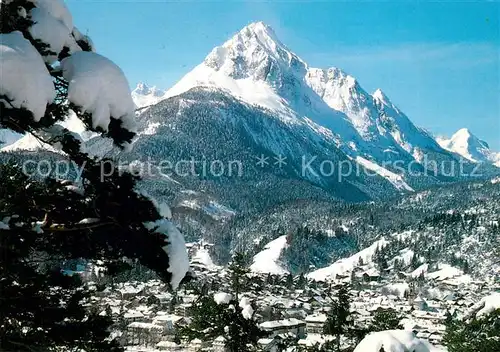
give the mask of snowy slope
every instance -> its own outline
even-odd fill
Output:
[[[350,274],[355,267],[359,265],[360,259],[364,264],[369,266],[368,270],[375,270],[373,263],[373,256],[378,248],[382,248],[387,245],[388,241],[384,238],[380,239],[367,248],[347,258],[340,259],[331,265],[327,267],[319,269],[308,274],[309,278],[319,281],[324,281],[328,279],[334,279],[336,275],[345,275]]]
[[[84,141],[86,141],[98,135],[97,133],[89,131],[81,120],[77,116],[74,112],[70,110],[68,116],[65,120],[58,123],[58,124],[72,132],[76,134]]]
[[[6,152],[23,151],[33,151],[42,150],[54,152],[59,152],[56,149],[49,145],[40,141],[30,134],[23,135],[6,129],[0,129],[0,151]],[[87,130],[85,126],[81,120],[79,120],[75,113],[70,110],[66,120],[57,123],[57,124],[76,134],[82,141],[86,141],[98,135],[97,133]]]
[[[479,162],[492,163],[496,166],[500,167],[500,153],[496,153],[490,150],[489,146],[486,142],[479,139],[467,129],[463,128],[458,131],[449,139],[441,138],[437,138],[438,143],[445,149],[458,154],[472,162]]]
[[[472,280],[470,276],[463,273],[463,271],[450,265],[442,263],[438,263],[436,271],[429,273],[425,276],[430,279],[443,280],[449,279],[453,279],[458,282],[466,282]]]
[[[191,265],[200,265],[208,269],[213,270],[220,268],[219,266],[215,265],[212,259],[208,250],[202,247],[199,247],[194,254],[191,259]]]
[[[483,298],[471,308],[472,313],[478,318],[489,314],[495,311],[500,309],[500,292],[495,292]]]
[[[281,274],[285,274],[289,272],[283,267],[279,260],[282,250],[286,247],[287,243],[287,236],[283,235],[272,241],[265,246],[264,250],[255,255],[253,259],[253,263],[250,268],[254,272],[262,273]]]
[[[394,185],[395,188],[399,190],[414,191],[404,180],[402,176],[396,174],[378,165],[377,164],[362,157],[358,156],[356,159],[357,162],[365,167],[365,168],[374,172],[385,178]]]
[[[43,150],[57,153],[61,151],[59,151],[50,145],[42,142],[36,138],[31,134],[26,134],[19,139],[12,143],[1,148],[0,151],[4,152],[25,151],[36,151]]]

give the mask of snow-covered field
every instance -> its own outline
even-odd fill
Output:
[[[382,238],[372,244],[372,245],[350,257],[339,260],[327,267],[319,269],[308,274],[308,277],[315,280],[320,280],[333,279],[337,275],[345,275],[350,273],[356,267],[360,264],[360,260],[364,265],[368,265],[367,271],[377,271],[373,265],[373,256],[378,248],[382,248],[388,243],[386,239]]]
[[[255,272],[261,273],[284,274],[288,272],[287,270],[283,268],[279,261],[280,256],[282,251],[286,246],[287,242],[287,236],[283,235],[272,241],[266,245],[263,251],[254,256],[253,263],[250,267],[251,270]]]

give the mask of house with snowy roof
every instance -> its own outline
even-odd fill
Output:
[[[305,339],[301,339],[297,342],[301,346],[310,347],[317,346],[321,346],[328,342],[333,340],[335,336],[329,335],[323,335],[319,333],[308,333],[308,334]]]
[[[426,310],[428,309],[428,305],[426,301],[419,295],[413,300],[413,304],[412,305],[414,309],[421,310]]]
[[[170,335],[174,335],[176,330],[179,326],[183,326],[188,324],[187,318],[180,316],[172,314],[162,314],[156,315],[153,319],[153,323],[164,328],[164,334]]]
[[[175,306],[174,311],[175,315],[186,317],[188,316],[189,308],[193,305],[190,303],[183,303],[181,304],[177,304],[179,305]]]
[[[163,334],[164,328],[161,326],[151,323],[138,322],[134,322],[127,325],[126,335],[125,337],[128,345],[135,345],[154,346],[160,341]]]
[[[144,316],[144,314],[138,311],[133,310],[129,310],[124,314],[123,318],[125,322],[125,323],[129,324],[135,322],[146,322],[144,321],[148,319]]]
[[[268,333],[271,338],[278,335],[283,334],[291,333],[297,337],[301,338],[305,336],[306,323],[301,320],[293,318],[288,319],[270,321],[266,321],[258,325],[260,328]]]
[[[154,304],[158,305],[163,308],[161,309],[166,309],[169,305],[172,299],[172,295],[169,293],[164,292],[160,293],[152,294],[147,298],[147,302],[149,306]]]
[[[306,320],[306,328],[307,334],[322,334],[324,325],[326,323],[327,319],[327,318],[326,314],[314,314],[316,315],[311,315],[307,317],[306,316],[305,322]]]
[[[129,286],[125,286],[119,290],[120,295],[122,300],[128,300],[134,298],[143,293],[144,288],[142,285],[137,287]]]
[[[286,318],[294,318],[302,320],[304,320],[308,314],[307,314],[305,310],[301,308],[289,308],[284,311],[284,313],[283,313]]]
[[[228,350],[227,346],[227,342],[225,338],[222,336],[218,336],[213,342],[212,347],[212,351],[215,352],[227,352]]]
[[[176,342],[170,341],[160,341],[155,346],[157,350],[164,351],[185,351],[185,349],[183,345],[181,344],[177,344]]]

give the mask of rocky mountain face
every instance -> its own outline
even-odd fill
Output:
[[[342,199],[350,201],[368,200],[375,196],[382,196],[384,192],[394,193],[393,185],[382,177],[351,174],[340,176],[340,170],[323,168],[325,172],[321,173],[321,163],[325,161],[334,165],[351,162],[350,158],[337,147],[333,138],[325,138],[318,133],[314,125],[298,120],[288,124],[268,109],[253,106],[239,100],[222,90],[211,88],[195,88],[187,92],[163,101],[147,110],[139,118],[140,129],[139,136],[129,153],[122,155],[129,162],[159,164],[164,160],[172,164],[169,176],[176,182],[196,191],[203,190],[215,196],[224,204],[238,211],[251,211],[264,208],[294,199]],[[174,170],[176,165],[184,170]]]
[[[268,108],[285,120],[309,120],[323,128],[325,133],[330,133],[336,138],[338,147],[353,159],[362,158],[373,162],[378,165],[385,163],[384,168],[391,171],[391,164],[397,160],[404,165],[414,161],[425,168],[427,162],[433,160],[452,159],[456,157],[439,146],[431,135],[416,126],[379,89],[372,95],[367,93],[355,78],[336,68],[322,69],[312,68],[283,44],[270,27],[261,22],[249,24],[221,46],[214,48],[201,64],[183,78],[167,92],[166,96],[173,96],[186,91],[193,87],[208,86],[226,90],[232,95],[248,103]]]

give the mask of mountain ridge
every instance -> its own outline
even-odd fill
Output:
[[[430,156],[431,161],[445,159],[458,160],[457,154],[442,148],[428,132],[414,125],[408,117],[379,89],[372,94],[367,93],[354,77],[335,67],[326,69],[312,68],[278,39],[273,29],[262,22],[254,22],[245,27],[221,45],[214,48],[203,61],[166,92],[159,100],[167,99],[185,92],[194,87],[213,87],[224,90],[241,100],[253,105],[262,106],[275,112],[279,117],[288,123],[295,123],[299,120],[309,121],[317,125],[319,130],[333,135],[338,147],[351,158],[361,157],[380,166],[384,163],[389,163],[400,159],[406,165],[416,161],[425,169],[424,155]],[[385,167],[388,171],[393,172],[390,168]]]

